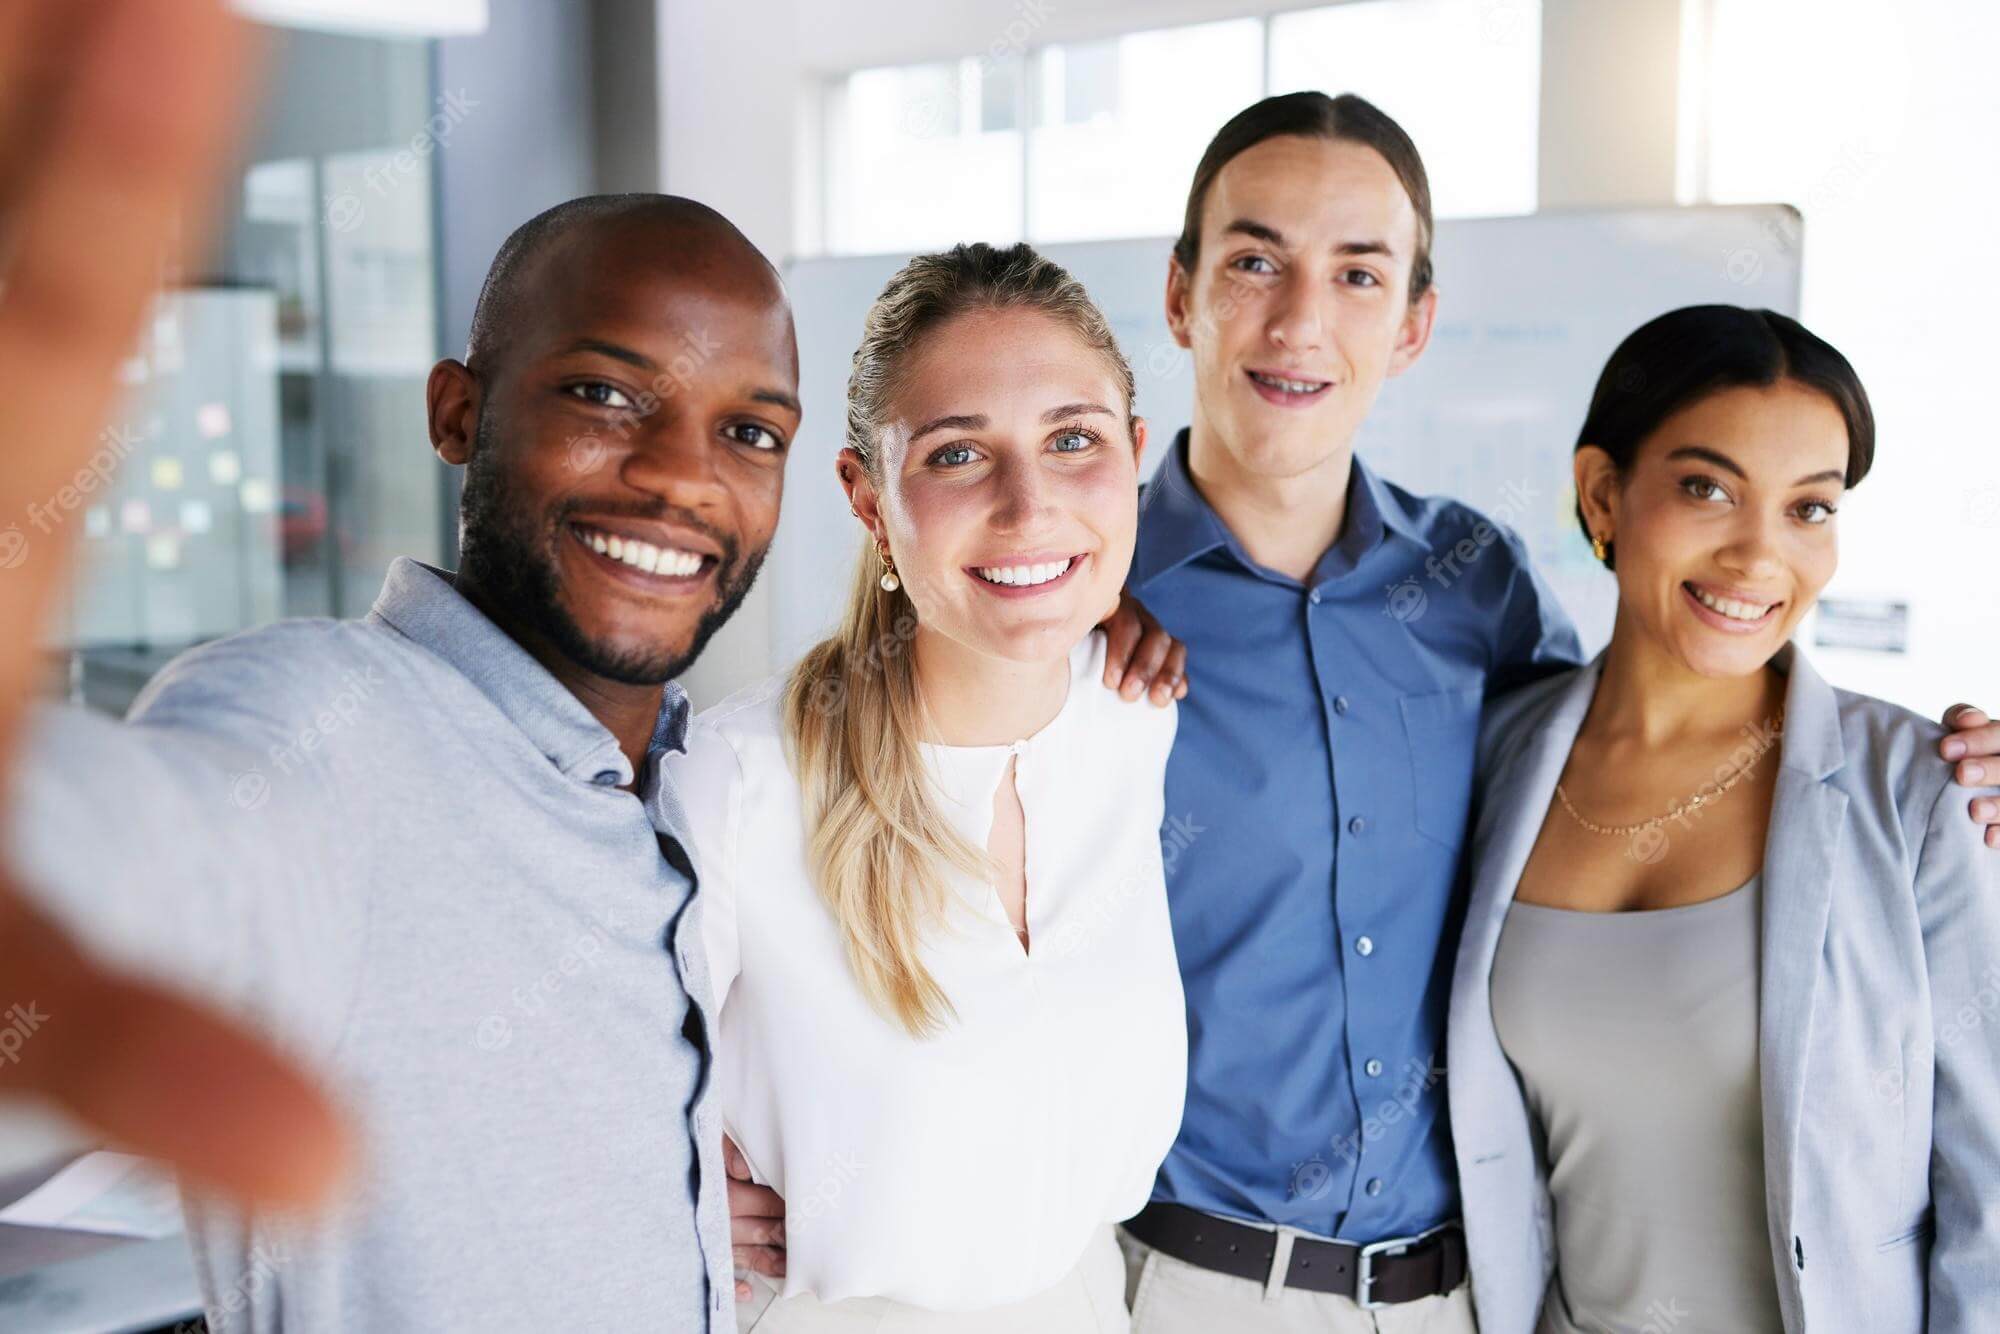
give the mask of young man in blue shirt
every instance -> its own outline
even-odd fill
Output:
[[[1167,317],[1197,376],[1192,425],[1175,440],[1144,496],[1130,591],[1184,644],[1198,681],[1182,701],[1165,807],[1179,829],[1168,891],[1190,1019],[1190,1071],[1184,1124],[1147,1209],[1127,1223],[1130,1295],[1137,1334],[1216,1330],[1474,1330],[1443,1084],[1443,1036],[1480,709],[1488,693],[1579,661],[1577,634],[1514,534],[1455,500],[1417,497],[1374,474],[1352,443],[1383,382],[1417,362],[1433,329],[1432,216],[1424,164],[1402,128],[1362,98],[1306,92],[1265,99],[1225,124],[1198,165],[1167,283]],[[1157,633],[1135,656],[1127,694],[1152,685],[1169,652]],[[1963,754],[1990,753],[1999,730],[1961,709]]]

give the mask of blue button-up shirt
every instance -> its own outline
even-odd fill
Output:
[[[1460,858],[1472,796],[1478,720],[1487,691],[1579,661],[1576,632],[1511,531],[1456,501],[1412,496],[1354,460],[1342,532],[1304,584],[1255,563],[1194,487],[1183,430],[1143,497],[1130,589],[1187,646],[1191,687],[1167,770],[1164,840],[1171,914],[1189,1011],[1189,1084],[1182,1130],[1158,1177],[1155,1199],[1361,1242],[1414,1233],[1456,1216],[1457,1196],[1442,1080],[1448,983],[1462,904]]]

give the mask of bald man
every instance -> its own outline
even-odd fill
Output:
[[[709,988],[682,809],[658,759],[681,744],[688,703],[674,681],[749,590],[778,520],[785,454],[800,422],[794,330],[776,272],[733,226],[705,206],[669,196],[631,195],[574,200],[530,220],[503,245],[481,294],[465,361],[440,361],[428,380],[429,436],[441,459],[466,468],[457,574],[398,559],[367,618],[273,624],[187,653],[160,673],[123,723],[66,709],[36,717],[11,815],[13,870],[49,917],[141,976],[197,984],[327,1077],[352,1119],[362,1166],[331,1213],[290,1220],[190,1199],[191,1238],[212,1326],[219,1330],[699,1330],[734,1326],[726,1182],[710,1095]],[[170,1072],[158,1098],[205,1078],[194,1066]]]

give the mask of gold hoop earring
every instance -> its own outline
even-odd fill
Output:
[[[884,592],[892,593],[900,589],[900,580],[895,570],[886,542],[882,541],[877,545],[878,555],[885,569],[878,582]]]

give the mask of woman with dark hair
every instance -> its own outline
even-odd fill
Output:
[[[1966,1331],[1990,1327],[2000,1304],[2000,1043],[1980,1026],[2000,1023],[2000,874],[1934,752],[1941,728],[1893,705],[1828,687],[1789,638],[1837,566],[1835,512],[1872,464],[1875,428],[1866,393],[1842,354],[1784,315],[1700,305],[1654,319],[1619,346],[1600,377],[1573,459],[1579,516],[1596,554],[1620,584],[1613,637],[1596,661],[1508,696],[1490,709],[1480,743],[1487,801],[1475,824],[1473,888],[1455,975],[1449,1025],[1449,1095],[1478,1315],[1483,1334],[1661,1330]]]

